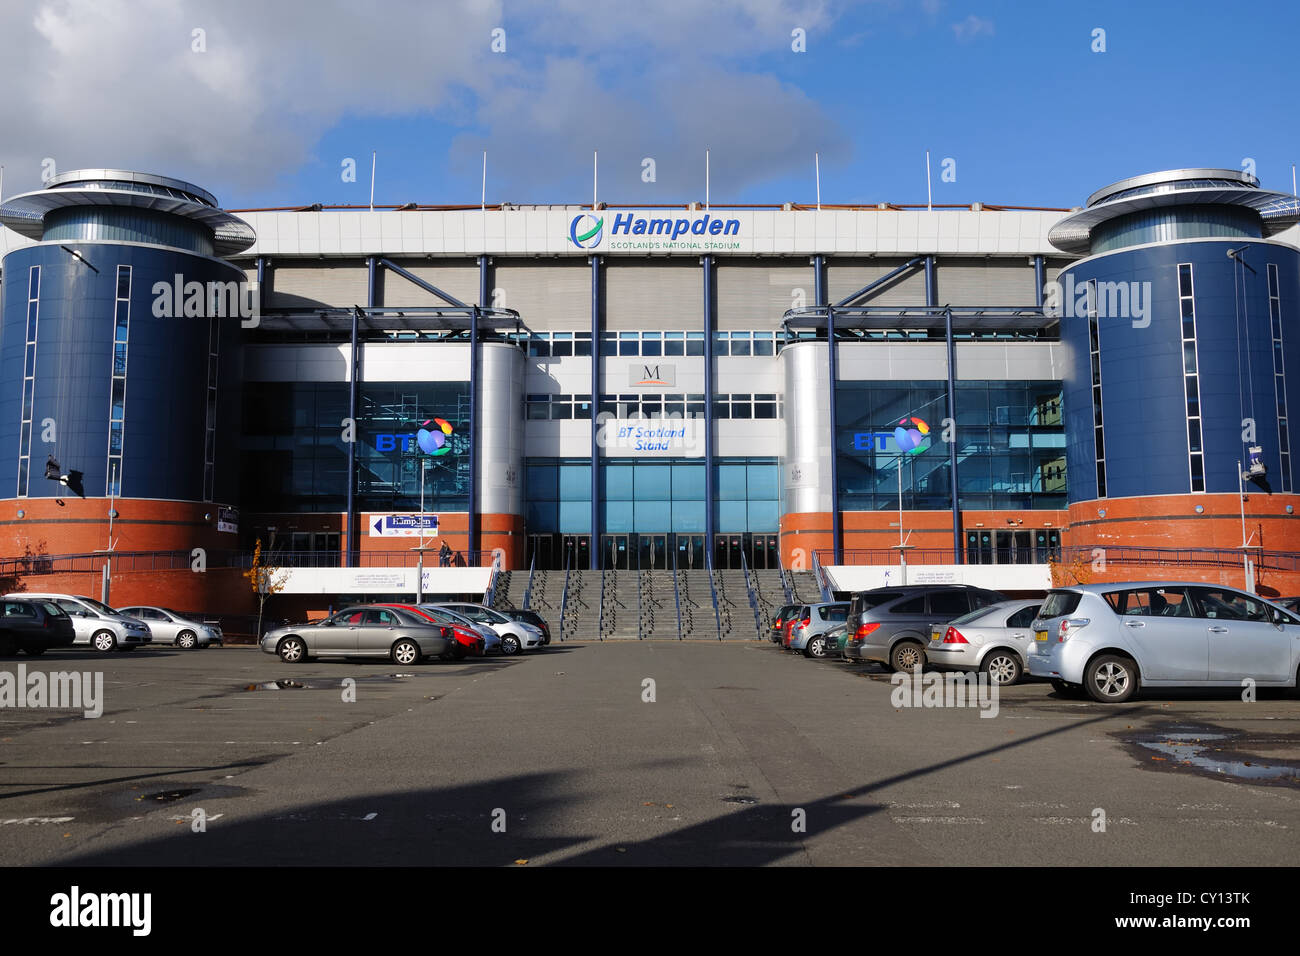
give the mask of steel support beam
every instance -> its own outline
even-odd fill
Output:
[[[488,307],[490,291],[489,286],[489,257],[481,254],[478,258],[479,276],[479,292],[478,303],[471,314],[470,331],[470,423],[469,428],[470,450],[470,470],[468,504],[468,532],[467,551],[479,551],[479,503],[478,486],[481,463],[479,455],[480,413],[479,391],[480,363],[479,309]]]
[[[714,539],[716,532],[715,510],[716,506],[716,489],[714,459],[715,450],[714,435],[714,411],[713,400],[715,388],[714,373],[714,261],[710,254],[700,258],[703,269],[703,303],[704,354],[705,454],[705,555],[707,568],[713,570]]]
[[[851,305],[868,293],[892,280],[892,279],[927,260],[928,257],[919,256],[914,258],[883,276],[880,277],[846,298],[834,304],[836,308]],[[826,301],[820,301],[817,305],[827,305]],[[824,259],[820,255],[816,259]]]
[[[843,538],[838,478],[838,420],[836,404],[836,387],[838,376],[838,361],[834,333],[835,307],[828,304],[828,287],[825,256],[818,255],[813,257],[815,298],[816,306],[826,308],[827,347],[828,351],[828,419],[830,435],[830,466],[831,528],[833,563],[838,564],[842,562]],[[857,297],[888,277],[882,278],[850,299]]]
[[[378,264],[436,296],[451,305],[464,308],[470,308],[470,306],[415,275],[407,270],[397,265],[387,258],[379,258]]]
[[[601,377],[601,276],[601,256],[595,255],[590,257],[591,271],[591,336],[592,340],[591,375],[592,408],[591,425],[591,516],[589,559],[589,570],[599,570],[603,551],[600,538],[601,518],[599,420]]]
[[[1035,255],[1034,260],[1036,304],[1039,308],[1043,308],[1045,297],[1045,261],[1043,255]]]
[[[955,426],[956,410],[955,402],[956,356],[951,309],[945,309],[945,340],[947,352],[947,401],[949,413],[953,420],[952,440],[948,442],[950,473],[950,490],[952,511],[954,563],[961,564],[963,555],[961,517],[958,493],[958,444]]]

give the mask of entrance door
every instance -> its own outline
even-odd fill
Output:
[[[643,570],[655,569],[662,570],[667,568],[669,558],[668,547],[668,535],[663,534],[638,535],[638,567]]]
[[[966,534],[967,549],[966,554],[966,563],[971,564],[993,564],[993,548],[991,531],[971,531]]]
[[[550,534],[534,534],[529,536],[527,561],[530,566],[534,566],[539,569],[553,569],[555,565],[555,557],[554,550],[555,536]]]
[[[607,570],[626,570],[629,566],[628,535],[622,534],[618,535],[602,535],[603,567]]]

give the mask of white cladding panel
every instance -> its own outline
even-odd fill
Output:
[[[450,296],[468,305],[476,304],[479,296],[479,271],[477,263],[471,259],[460,263],[441,262],[431,263],[427,260],[405,260],[395,257],[390,261]],[[378,300],[384,307],[439,307],[447,304],[443,299],[396,273],[377,264]],[[364,277],[365,271],[363,263],[362,272]]]
[[[790,307],[815,305],[815,290],[812,267],[805,258],[803,265],[781,260],[723,260],[716,266],[716,327],[720,330],[770,330],[779,328],[784,314]]]
[[[698,261],[661,259],[649,260],[634,260],[610,259],[603,268],[605,323],[605,330],[679,330],[703,328],[703,271]]]
[[[840,302],[906,263],[907,258],[891,258],[884,259],[859,259],[837,258],[830,260],[827,269],[827,283],[830,303]],[[852,304],[868,306],[882,306],[903,305],[924,306],[926,299],[923,264],[918,264]]]
[[[977,259],[939,258],[936,264],[936,302],[957,306],[966,305],[1010,305],[1033,306],[1036,302],[1034,266],[1028,258],[1015,257],[1008,259]]]
[[[268,308],[322,307],[345,308],[368,304],[368,272],[364,261],[354,260],[276,262],[268,272],[270,293],[263,292],[263,305]]]
[[[585,260],[559,259],[535,260],[516,260],[498,259],[489,270],[491,304],[497,307],[513,309],[519,312],[524,325],[536,331],[591,331],[591,268]]]

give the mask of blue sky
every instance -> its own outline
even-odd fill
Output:
[[[931,150],[934,202],[1072,206],[1114,179],[1165,168],[1202,165],[1239,169],[1251,159],[1265,187],[1291,191],[1291,163],[1300,161],[1292,99],[1296,76],[1292,40],[1300,26],[1300,5],[1268,1],[1237,10],[1207,3],[862,2],[731,0],[594,5],[586,0],[504,2],[391,0],[372,12],[345,2],[50,0],[9,5],[0,16],[0,62],[7,64],[0,160],[6,167],[5,194],[38,187],[42,161],[53,157],[60,171],[85,166],[125,166],[187,178],[214,191],[228,208],[368,202],[371,150],[378,151],[375,202],[478,203],[482,150],[488,150],[488,202],[589,202],[592,150],[600,150],[601,200],[625,205],[704,200],[704,148],[711,149],[711,200],[716,204],[814,201],[813,154],[820,151],[823,202],[925,202],[925,149]],[[795,28],[806,30],[806,53],[791,50]],[[356,162],[356,183],[341,180],[342,162]],[[655,160],[655,182],[641,178],[645,158]],[[954,161],[955,183],[941,180],[945,158]],[[505,52],[490,49],[497,28],[504,29]],[[1092,51],[1097,28],[1105,31],[1105,52]]]

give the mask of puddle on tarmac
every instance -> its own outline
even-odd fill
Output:
[[[332,679],[285,679],[247,684],[243,687],[243,691],[269,691],[303,689],[319,689],[334,690],[349,686],[345,681],[351,681],[355,683],[395,683],[419,676],[415,674],[398,673],[382,675],[365,675],[356,677]]]
[[[1220,732],[1221,728],[1203,731],[1190,728],[1176,732],[1159,732],[1147,731],[1121,735],[1129,744],[1131,751],[1150,769],[1174,771],[1189,768],[1213,776],[1260,783],[1274,783],[1293,786],[1300,785],[1300,765],[1293,761],[1275,759],[1245,752],[1245,748],[1265,746],[1276,742],[1259,735],[1253,740],[1245,733]]]

